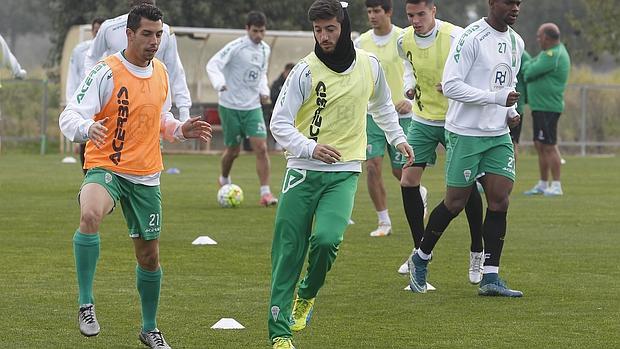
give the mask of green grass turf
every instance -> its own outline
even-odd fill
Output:
[[[399,187],[384,163],[394,234],[386,238],[369,238],[368,233],[375,228],[376,218],[362,175],[353,216],[356,223],[348,228],[336,263],[318,297],[312,323],[304,332],[294,335],[297,348],[456,348],[460,347],[521,348],[620,348],[620,263],[619,220],[620,194],[620,159],[568,157],[563,169],[564,198],[525,197],[522,193],[537,181],[536,157],[525,156],[518,162],[518,178],[512,198],[501,272],[511,287],[525,291],[522,299],[482,298],[467,280],[469,235],[464,214],[453,222],[437,246],[429,278],[439,291],[418,295],[403,291],[408,279],[395,273],[411,249],[411,239],[402,210]],[[80,218],[75,196],[82,179],[77,165],[60,164],[60,156],[10,155],[0,156],[0,346],[4,348],[141,348],[137,335],[140,322],[139,303],[135,285],[133,250],[119,209],[107,218],[101,228],[101,254],[95,282],[97,313],[103,332],[96,338],[83,338],[76,327],[77,295],[71,238]],[[219,156],[169,155],[164,158],[167,167],[180,167],[181,175],[161,175],[164,208],[161,253],[164,275],[158,325],[174,348],[269,348],[266,329],[270,276],[270,250],[275,210],[258,207],[258,188],[252,156],[240,156],[233,170],[233,178],[245,191],[245,203],[238,209],[218,209],[216,199]],[[428,170],[423,181],[430,191],[430,210],[439,202],[443,193],[442,166]],[[247,328],[241,331],[213,330],[209,328],[222,317],[235,318]],[[279,191],[285,161],[277,154],[272,157],[272,189]],[[192,239],[205,234],[219,241],[217,246],[191,246]]]

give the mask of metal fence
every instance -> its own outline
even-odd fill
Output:
[[[4,80],[0,89],[0,153],[22,148],[37,149],[41,154],[58,149],[62,153],[73,152],[71,144],[63,138],[58,128],[59,102],[59,84],[49,83],[45,80]],[[559,122],[558,132],[559,144],[564,152],[583,155],[610,153],[618,153],[620,149],[620,85],[569,85],[565,94],[566,105]],[[221,132],[215,132],[213,141],[208,144],[192,141],[181,144],[164,144],[164,152],[205,152],[220,151],[223,147]],[[521,145],[531,146],[533,138],[531,112],[526,108],[521,139]],[[214,106],[199,104],[192,108],[192,115],[205,115],[209,109],[212,113]]]

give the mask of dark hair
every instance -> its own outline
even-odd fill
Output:
[[[141,19],[145,18],[152,21],[156,21],[163,20],[163,15],[160,9],[152,5],[148,4],[142,4],[132,8],[129,13],[127,21],[127,28],[128,28],[135,32],[140,26]]]
[[[105,20],[105,18],[101,17],[96,17],[92,20],[91,24],[91,28],[96,24],[97,24],[101,25]]]
[[[149,4],[155,6],[156,6],[156,1],[154,0],[129,0],[129,6],[130,8],[143,4]]]
[[[547,28],[546,26],[543,30],[544,35],[551,39],[555,41],[560,39],[560,34],[559,30],[556,30],[556,28],[549,26]]]
[[[393,5],[392,0],[365,0],[365,4],[367,8],[373,8],[379,6],[381,6],[385,12],[390,12],[388,11],[392,10]]]
[[[284,69],[286,70],[290,70],[289,71],[293,69],[295,65],[294,63],[288,63],[286,64]]]
[[[316,0],[310,7],[308,11],[308,19],[312,22],[319,19],[323,20],[327,20],[331,19],[335,17],[338,22],[342,23],[344,19],[344,11],[339,1],[335,0]]]
[[[266,21],[267,21],[266,17],[264,13],[259,11],[252,11],[248,13],[246,22],[246,26],[248,27],[253,26],[258,27],[262,27],[266,26]]]
[[[427,7],[432,7],[434,4],[434,0],[406,0],[406,4],[416,4],[425,3]]]

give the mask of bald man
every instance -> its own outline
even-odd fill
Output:
[[[560,31],[557,25],[553,23],[546,23],[541,25],[537,32],[537,40],[542,51],[524,66],[523,76],[527,86],[527,99],[532,111],[533,125],[533,138],[539,161],[540,181],[532,188],[524,193],[527,195],[563,196],[560,178],[561,157],[557,149],[557,127],[560,116],[564,108],[564,96],[571,64],[568,52],[560,40]],[[549,174],[552,180],[549,185]]]

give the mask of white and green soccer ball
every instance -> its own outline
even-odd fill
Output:
[[[219,190],[217,194],[217,199],[218,203],[221,207],[226,208],[238,207],[242,203],[244,198],[242,189],[238,185],[232,184],[227,184],[222,186]]]

